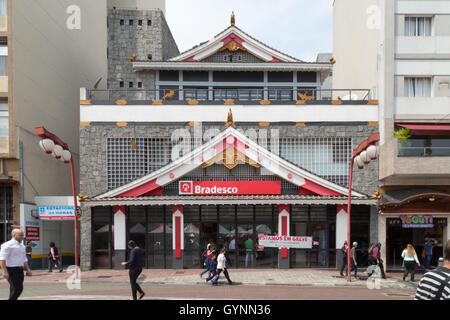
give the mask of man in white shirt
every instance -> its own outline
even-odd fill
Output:
[[[32,275],[26,256],[26,248],[22,243],[24,236],[24,232],[20,229],[14,229],[12,232],[12,239],[9,241],[2,244],[0,252],[0,266],[2,270],[3,277],[8,280],[10,287],[10,293],[9,300],[17,300],[23,290],[23,284],[24,278],[23,269],[25,268],[27,277]]]

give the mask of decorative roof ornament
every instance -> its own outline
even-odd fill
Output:
[[[225,123],[225,127],[226,127],[230,126],[235,127],[235,123],[234,122],[232,113],[231,109],[229,109],[227,117],[227,121]]]
[[[231,26],[235,26],[235,16],[234,11],[232,11],[231,18]]]

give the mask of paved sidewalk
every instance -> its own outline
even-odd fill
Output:
[[[339,270],[319,269],[229,269],[230,278],[237,285],[276,285],[299,286],[338,287],[342,286],[347,287],[367,287],[367,275],[364,270],[359,272],[360,279],[349,283],[345,277],[339,277]],[[140,282],[162,285],[166,284],[175,285],[205,285],[206,274],[200,279],[200,269],[185,269],[181,270],[163,269],[144,269],[138,280]],[[105,283],[116,282],[116,283],[129,281],[127,270],[115,270],[106,269],[81,272],[81,283],[93,283],[100,282]],[[64,283],[73,275],[65,271],[61,273],[57,272],[49,273],[45,270],[33,270],[33,277],[26,277],[25,283]],[[388,279],[380,279],[377,283],[382,288],[416,288],[421,275],[417,275],[415,284],[408,281],[402,281],[402,274],[398,273],[388,273]],[[222,274],[220,282],[227,282]],[[0,282],[7,282],[3,278]]]

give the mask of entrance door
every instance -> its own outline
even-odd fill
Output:
[[[416,251],[418,258],[422,265],[424,265],[424,259],[422,255],[425,243],[428,238],[436,239],[439,243],[432,248],[432,255],[431,266],[437,266],[439,257],[441,257],[443,252],[444,234],[444,225],[445,227],[448,221],[444,218],[434,218],[434,228],[403,228],[401,222],[396,218],[387,218],[386,250],[387,267],[392,270],[397,270],[401,269],[402,261],[401,255],[407,244],[412,243]]]
[[[144,258],[143,265],[144,268],[147,268],[147,262],[145,258],[147,257],[147,250],[146,235],[147,231],[146,227],[147,223],[146,207],[136,207],[129,215],[129,220],[128,239],[134,241],[142,249]]]

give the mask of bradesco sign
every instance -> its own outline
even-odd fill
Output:
[[[179,194],[182,195],[255,195],[259,194],[270,195],[277,195],[281,194],[281,181],[179,181]]]

